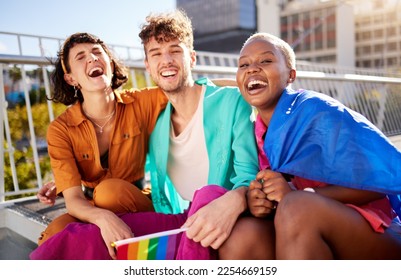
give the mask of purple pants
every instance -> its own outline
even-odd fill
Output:
[[[95,224],[81,223],[77,223],[68,224],[65,229],[50,238],[41,245],[30,254],[30,259],[35,260],[110,260],[111,258],[100,233],[100,229]],[[151,212],[143,212],[120,214],[120,218],[130,227],[135,236],[140,236],[161,231],[176,229],[180,227],[185,223],[186,219],[202,207],[210,202],[226,193],[227,189],[214,185],[210,185],[197,190],[194,195],[194,198],[188,210],[181,214],[166,214]],[[202,247],[200,243],[192,241],[186,237],[185,233],[182,233],[178,245],[176,259],[198,260],[217,259],[217,252],[211,248]]]

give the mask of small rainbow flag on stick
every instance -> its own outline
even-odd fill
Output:
[[[173,260],[176,252],[177,239],[180,233],[186,230],[186,228],[179,228],[181,229],[170,230],[147,235],[117,241],[112,244],[116,248],[117,254],[117,259],[120,260]]]

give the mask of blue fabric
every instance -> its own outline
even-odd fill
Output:
[[[401,153],[388,139],[384,134],[362,115],[346,107],[342,104],[329,96],[315,92],[303,90],[297,91],[285,90],[280,98],[271,120],[265,139],[264,150],[270,161],[272,170],[318,181],[359,189],[381,192],[387,194],[395,212],[401,217]]]
[[[208,184],[221,186],[229,190],[244,186],[249,186],[251,180],[255,179],[258,169],[258,163],[256,142],[254,136],[254,126],[250,119],[252,108],[242,97],[237,87],[218,87],[209,80],[205,78],[196,81],[196,83],[205,86],[205,93],[203,107],[203,121],[205,138],[209,161],[209,169]],[[152,201],[156,211],[161,213],[172,214],[182,213],[189,205],[189,201],[183,199],[176,190],[167,173],[167,168],[172,105],[168,103],[166,108],[160,115],[150,138],[149,155],[149,164],[152,192]]]

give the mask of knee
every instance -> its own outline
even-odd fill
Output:
[[[238,220],[229,236],[221,246],[218,250],[219,259],[226,260],[233,260],[242,259],[245,252],[249,251],[249,248],[246,248],[248,244],[245,244],[244,240],[241,240],[247,235],[247,231],[246,222],[244,223],[243,219]]]
[[[151,200],[138,188],[134,185],[126,181],[121,179],[114,179],[107,179],[101,182],[94,190],[93,199],[96,206],[101,208],[108,209],[116,213],[134,212],[141,211],[153,211],[153,206]]]
[[[252,217],[243,217],[238,220],[233,229],[229,237],[219,249],[219,259],[275,259],[275,233],[272,220],[260,219]]]
[[[108,179],[104,180],[97,185],[94,190],[94,199],[101,199],[104,197],[113,198],[117,197],[125,195],[124,194],[124,189],[129,189],[127,188],[135,187],[132,184],[126,181],[125,180],[112,178],[113,179]]]
[[[275,221],[275,227],[277,232],[291,232],[291,230],[298,231],[300,226],[308,224],[308,220],[313,212],[313,194],[308,193],[300,191],[294,191],[287,194],[280,202],[276,210]]]
[[[72,216],[67,213],[66,213],[54,219],[41,234],[41,235],[38,240],[38,244],[39,246],[45,242],[48,239],[54,235],[60,232],[69,224],[75,222],[79,222],[79,220]]]
[[[95,188],[93,194],[93,199],[96,205],[96,206],[107,209],[113,209],[114,203],[120,201],[120,197],[126,195],[125,189],[132,185],[127,182],[120,179],[106,179],[98,184]]]

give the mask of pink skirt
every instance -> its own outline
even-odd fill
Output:
[[[92,224],[76,222],[68,224],[64,229],[47,240],[30,254],[30,259],[35,260],[110,260],[111,258],[101,235],[100,230],[96,225]],[[188,210],[180,214],[167,214],[151,212],[141,212],[122,214],[118,216],[130,227],[135,236],[139,236],[179,228],[185,223],[186,219],[202,207],[210,202],[226,193],[228,191],[220,186],[210,185],[197,190],[194,195],[194,198]],[[185,233],[181,233],[176,246],[176,259],[201,260],[217,259],[217,251],[211,248],[205,248],[200,243],[192,241],[186,237]]]

